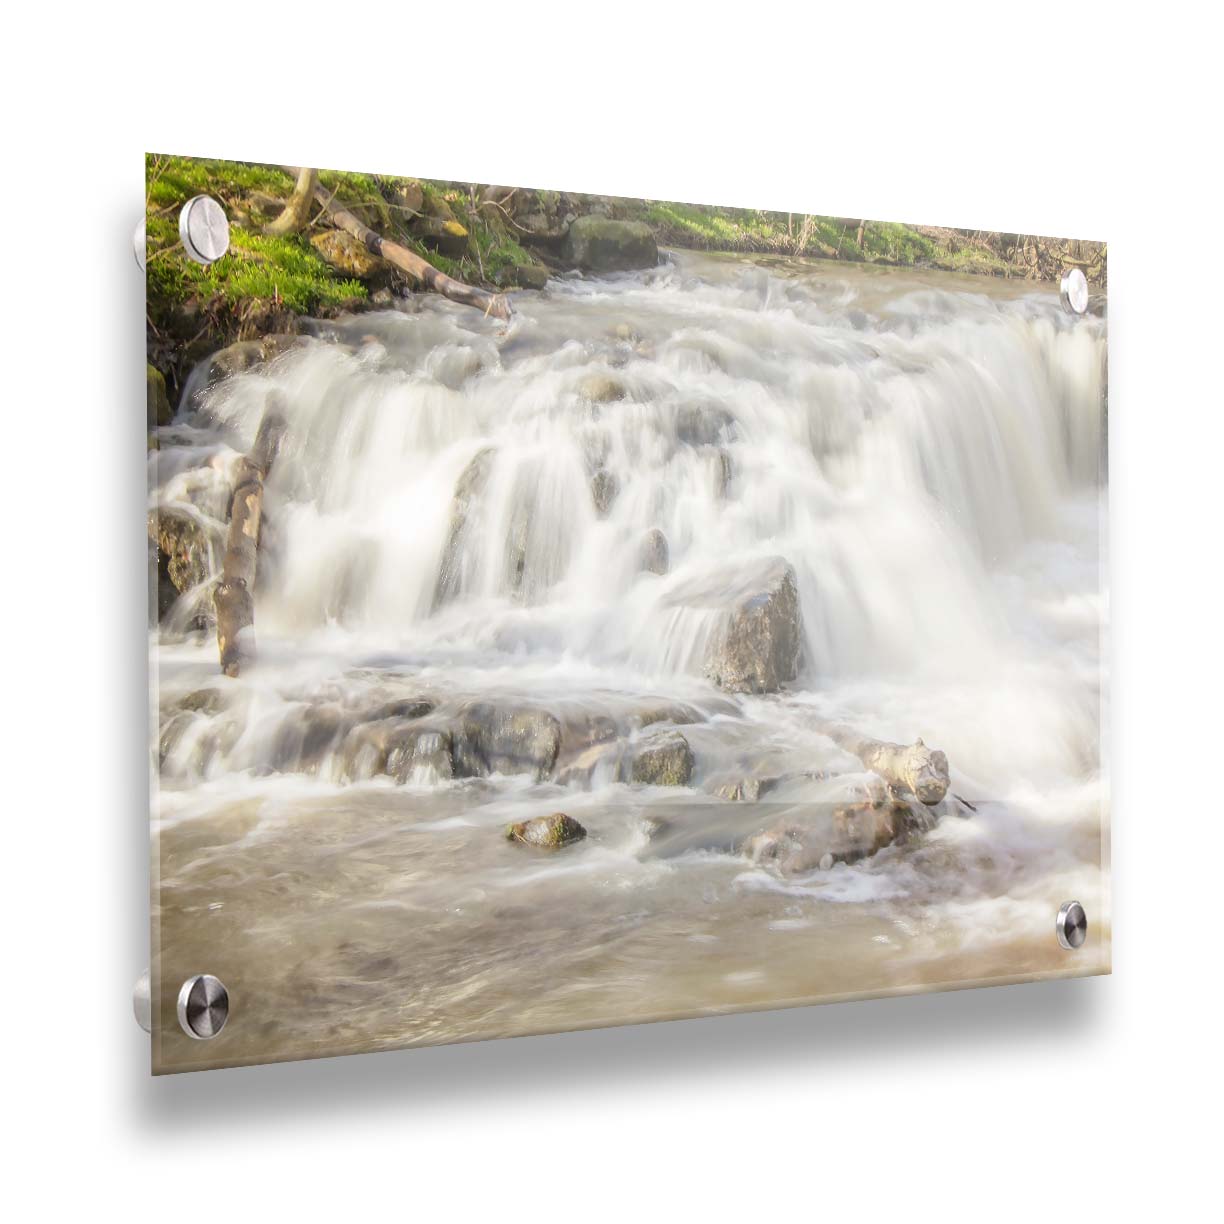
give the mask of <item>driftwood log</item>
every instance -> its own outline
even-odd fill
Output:
[[[296,233],[304,228],[309,220],[318,184],[317,169],[304,167],[298,170],[296,183],[293,191],[279,216],[265,227],[265,233],[271,235],[282,235]]]
[[[412,283],[461,304],[472,306],[496,318],[508,321],[514,313],[509,301],[503,294],[495,294],[466,284],[446,275],[414,252],[391,240],[383,238],[346,209],[334,202],[330,193],[316,183],[313,194],[331,224],[358,239],[370,252],[383,258],[406,275]]]
[[[250,631],[254,623],[254,587],[265,481],[275,460],[287,425],[281,397],[274,391],[270,397],[251,452],[240,460],[231,503],[231,514],[221,577],[214,594],[221,670],[227,677],[237,677],[241,666],[251,655]]]
[[[938,804],[947,793],[950,781],[947,757],[942,750],[928,748],[920,737],[911,745],[902,745],[873,739],[844,724],[821,724],[818,729],[850,754],[857,757],[867,769],[877,774],[899,794],[912,795],[927,807]]]

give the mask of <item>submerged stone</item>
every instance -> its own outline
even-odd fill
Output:
[[[478,702],[464,708],[453,735],[453,751],[455,774],[461,777],[482,777],[491,774],[531,774],[538,780],[548,776],[555,765],[560,748],[562,733],[558,719],[546,710],[528,707],[504,707],[488,702]]]
[[[506,838],[523,844],[546,849],[557,849],[584,839],[588,833],[580,823],[564,813],[557,812],[545,817],[537,817],[527,821],[512,824],[506,828]]]
[[[606,517],[619,491],[619,482],[616,476],[606,469],[601,468],[593,476],[591,482],[592,499],[596,510],[600,517]]]
[[[484,447],[470,460],[457,480],[451,504],[450,521],[434,595],[433,606],[435,610],[462,591],[461,557],[474,504],[487,486],[495,455],[494,448]]]
[[[667,575],[669,568],[669,550],[666,535],[658,528],[651,528],[644,534],[639,550],[639,569],[643,572],[647,572],[659,575]]]
[[[741,849],[752,861],[786,876],[803,874],[816,869],[829,870],[835,863],[852,863],[933,827],[938,814],[929,808],[883,790],[861,803],[815,805],[800,818],[793,816],[748,838]]]

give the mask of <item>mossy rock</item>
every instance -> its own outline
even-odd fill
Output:
[[[411,227],[412,234],[425,246],[449,258],[459,258],[467,253],[469,244],[469,232],[460,222],[452,218],[446,219],[430,216],[424,216],[415,220]]]
[[[311,245],[325,262],[343,276],[367,282],[387,283],[391,277],[391,267],[385,260],[369,251],[356,237],[339,230],[328,230],[311,237]]]
[[[164,376],[151,364],[147,363],[147,427],[151,430],[157,427],[167,425],[171,422],[173,414],[169,401]]]
[[[585,827],[565,813],[557,812],[545,817],[537,817],[527,821],[512,824],[506,828],[506,838],[526,845],[547,849],[558,849],[584,839],[587,835]]]
[[[643,222],[620,221],[594,215],[580,216],[570,225],[563,248],[567,262],[583,270],[598,272],[622,271],[655,267],[658,262],[658,250],[652,229]]]
[[[508,265],[498,270],[494,277],[495,283],[504,288],[518,288],[540,290],[544,288],[550,275],[548,269],[541,264],[528,263]]]

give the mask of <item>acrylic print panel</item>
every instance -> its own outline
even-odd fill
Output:
[[[149,156],[147,198],[151,634],[156,726],[153,804],[153,1069],[164,1072],[1109,971],[1107,775],[1104,753],[1106,252],[1100,244],[826,217]],[[183,1031],[179,991],[196,974],[213,974],[228,992],[228,1022],[206,1041]],[[1074,898],[1089,919],[1082,946],[1060,945],[1055,915]],[[202,195],[220,207],[179,224],[184,204]]]

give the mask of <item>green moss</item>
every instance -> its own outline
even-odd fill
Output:
[[[251,219],[249,203],[252,192],[287,197],[294,183],[290,175],[273,167],[172,157],[150,156],[147,161],[148,197],[146,216],[147,288],[151,316],[162,316],[192,300],[216,308],[228,306],[249,311],[263,305],[303,313],[355,303],[367,296],[360,282],[339,278],[311,247],[306,235],[269,236],[262,233],[262,222]],[[179,244],[178,212],[184,202],[196,194],[209,194],[221,201],[230,217],[230,250],[222,260],[206,267],[189,260]],[[344,176],[362,181],[353,184],[354,191],[368,188],[364,176]]]

